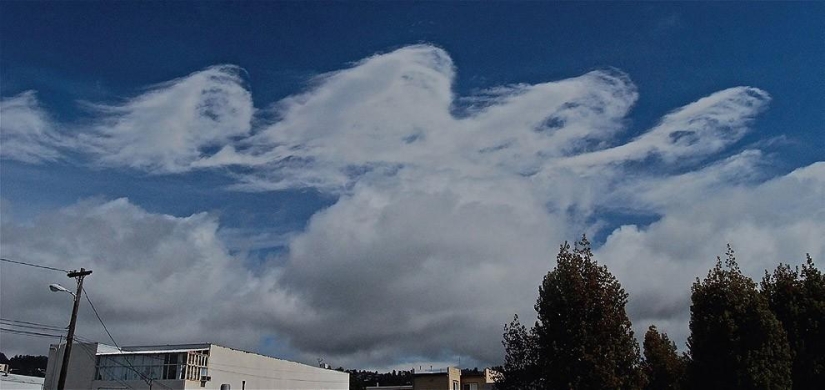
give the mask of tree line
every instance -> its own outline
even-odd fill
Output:
[[[350,380],[349,390],[364,390],[366,387],[379,385],[384,386],[392,386],[411,385],[413,380],[413,372],[405,370],[398,371],[394,370],[391,372],[381,373],[374,371],[351,369],[345,369],[340,366],[337,371],[348,372]]]
[[[819,389],[825,384],[825,279],[809,255],[800,269],[782,263],[771,273],[767,271],[759,284],[742,274],[730,245],[724,261],[720,258],[704,279],[697,278],[691,287],[690,328],[686,353],[678,354],[675,342],[651,324],[644,336],[642,353],[625,310],[629,296],[608,269],[594,260],[589,241],[584,236],[571,247],[568,243],[562,244],[554,268],[543,277],[535,307],[538,319],[531,328],[520,323],[517,315],[504,329],[505,360],[496,384],[498,390],[569,389],[679,390],[686,389],[791,389],[796,390]]]
[[[47,366],[48,358],[45,356],[21,355],[16,355],[9,359],[0,351],[0,364],[8,364],[11,369],[12,373],[22,375],[44,377]]]

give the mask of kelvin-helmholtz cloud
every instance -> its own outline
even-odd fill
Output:
[[[595,71],[574,78],[533,85],[510,85],[457,97],[452,88],[457,70],[445,50],[420,44],[364,59],[351,67],[314,78],[310,88],[266,108],[255,108],[239,67],[217,66],[157,86],[118,105],[86,104],[97,120],[82,124],[53,122],[32,91],[2,100],[2,157],[33,164],[71,163],[93,168],[141,170],[151,174],[182,175],[201,170],[220,170],[236,180],[232,190],[271,191],[309,187],[337,196],[337,202],[312,216],[305,229],[290,236],[287,252],[252,273],[220,240],[220,219],[203,213],[183,218],[151,213],[125,199],[84,201],[30,221],[2,221],[3,255],[69,268],[88,264],[110,288],[96,297],[116,332],[134,343],[209,338],[249,349],[271,336],[309,357],[319,356],[353,366],[381,366],[416,361],[446,361],[461,356],[483,364],[501,362],[500,333],[515,312],[529,319],[541,276],[551,268],[560,242],[607,230],[606,242],[597,249],[597,258],[609,266],[630,293],[630,313],[638,331],[654,323],[681,341],[686,337],[690,283],[707,272],[728,241],[737,249],[743,269],[756,277],[779,261],[799,263],[807,251],[820,263],[825,255],[825,163],[819,162],[773,178],[762,168],[771,161],[758,149],[740,145],[752,122],[770,103],[768,92],[752,87],[731,87],[676,107],[648,130],[630,139],[626,133],[629,114],[640,93],[628,75],[615,70]],[[3,312],[25,312],[39,298],[21,296],[10,267],[3,267]],[[608,214],[653,216],[653,224],[617,226]],[[160,336],[136,320],[174,331]]]

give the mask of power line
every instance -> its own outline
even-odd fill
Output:
[[[155,384],[169,390],[172,390],[169,386],[159,382],[155,382],[155,378],[148,377],[143,373],[136,369],[128,359],[124,360],[126,364],[120,362],[115,359],[110,359],[109,361],[119,366],[130,370],[137,374],[138,377],[148,385]],[[86,352],[88,354],[94,358],[96,358],[96,353],[93,355],[89,348],[83,343],[91,343],[95,341],[81,337],[77,337],[81,342],[81,346]],[[128,387],[128,385],[117,379],[112,374],[111,376],[112,380],[116,381]],[[103,366],[111,370],[112,366]],[[99,364],[96,368],[100,369]]]
[[[62,272],[66,273],[70,272],[70,271],[53,267],[35,264],[12,260],[4,258],[0,258],[0,261],[12,263],[29,266],[39,268],[45,269]]]
[[[16,326],[20,326],[27,325],[35,327],[40,327],[44,329],[50,328],[53,330],[65,331],[65,327],[60,327],[60,326],[31,322],[6,318],[0,318],[0,322],[8,323],[8,325]],[[22,325],[15,325],[20,324]]]
[[[83,287],[83,292],[94,313],[96,317],[103,327],[105,331],[116,348],[120,349],[120,347],[111,334],[100,316],[91,300],[87,291]],[[148,378],[148,379],[133,366],[132,363],[126,360],[129,369],[141,376],[142,380],[148,384],[151,385],[152,378]],[[167,389],[171,389],[167,386],[160,383],[157,384]],[[125,365],[120,364],[121,366],[126,367]]]
[[[111,334],[103,321],[98,313],[89,296],[88,292],[87,292],[84,287],[83,292],[95,315],[103,327],[112,342],[116,347],[120,348],[119,346]]]
[[[60,335],[50,334],[21,330],[9,329],[0,327],[0,331],[14,334],[39,337],[60,338],[64,336]]]
[[[80,345],[82,350],[90,357],[97,362],[97,356],[96,352],[91,350],[86,344],[84,344],[83,338],[77,337],[81,341]],[[112,380],[122,385],[128,389],[133,389],[130,385],[114,377],[110,371],[109,373]],[[85,343],[86,342],[91,342],[91,340],[86,339]],[[100,367],[96,365],[96,367],[99,372]],[[96,373],[96,377],[97,375],[99,373]]]
[[[66,329],[58,329],[47,327],[38,326],[32,325],[19,324],[11,323],[0,321],[0,325],[10,326],[15,328],[32,329],[41,331],[60,332],[64,331]]]
[[[108,329],[95,307],[91,300],[87,291],[83,287],[82,290],[84,296],[85,296],[97,319],[103,327],[105,331],[116,348],[120,349],[120,347],[111,334]],[[132,363],[126,360],[127,366],[116,362],[117,364],[127,368],[131,370],[141,377],[142,380],[151,386],[151,382],[153,381],[153,378],[146,378],[146,376],[137,370],[132,364]],[[156,383],[159,385],[167,389],[171,389],[169,387],[160,383]]]

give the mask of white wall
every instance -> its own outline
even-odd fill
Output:
[[[221,384],[229,384],[232,390],[241,390],[245,380],[245,390],[302,389],[331,390],[349,390],[349,374],[341,372],[274,358],[224,347],[211,345],[208,363],[208,369],[211,379],[204,388],[209,389],[220,389]],[[200,382],[187,381],[186,389],[201,389]]]
[[[73,390],[76,389],[90,389],[93,378],[94,380],[96,359],[97,343],[82,343],[74,342],[72,347],[65,385],[65,389]],[[48,390],[56,389],[59,377],[60,368],[61,368],[65,344],[61,344],[59,347],[55,345],[50,346],[47,369],[43,389]]]

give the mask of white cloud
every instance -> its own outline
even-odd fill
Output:
[[[84,108],[91,111],[94,118],[90,124],[58,124],[51,120],[38,103],[34,92],[28,92],[2,101],[3,158],[31,163],[53,161],[61,156],[61,149],[79,152],[91,158],[94,165],[112,167],[128,167],[156,173],[171,173],[188,171],[200,159],[208,157],[218,148],[237,138],[247,136],[251,130],[251,122],[254,111],[250,93],[244,87],[241,76],[242,70],[234,66],[225,65],[213,67],[173,80],[150,87],[141,94],[117,104],[83,104]]]
[[[276,107],[281,120],[240,144],[244,152],[228,147],[212,160],[213,164],[268,164],[268,168],[246,178],[248,183],[271,188],[307,186],[340,191],[360,180],[385,180],[384,176],[394,176],[400,168],[430,172],[449,172],[470,177],[486,177],[492,174],[532,174],[559,157],[587,148],[589,143],[604,141],[621,128],[621,121],[636,99],[635,86],[620,72],[597,71],[572,79],[529,86],[516,86],[494,94],[468,116],[458,117],[453,114],[455,100],[451,88],[455,74],[451,59],[442,49],[420,45],[369,58],[349,69],[323,76],[309,92],[283,101]]]
[[[94,272],[86,279],[85,286],[107,325],[119,343],[127,345],[214,341],[245,348],[255,348],[269,332],[267,318],[277,318],[301,320],[311,319],[297,300],[271,286],[277,269],[256,276],[243,267],[243,260],[230,256],[217,236],[218,220],[204,212],[183,218],[149,213],[124,199],[105,202],[89,200],[46,214],[24,224],[2,220],[2,256],[63,269],[91,268]],[[59,273],[2,262],[2,297],[0,301],[4,318],[59,325],[67,323],[70,301],[47,290],[48,284],[57,282],[71,288],[74,282]],[[109,342],[87,305],[84,301],[78,333],[85,338]],[[20,350],[26,340],[3,334],[4,351]]]
[[[736,87],[717,92],[679,109],[665,116],[658,125],[646,133],[629,142],[616,147],[580,155],[566,162],[573,165],[600,165],[645,159],[652,154],[670,164],[681,159],[701,157],[721,151],[740,139],[748,131],[747,126],[756,114],[762,111],[770,100],[767,93],[756,88],[746,87]]]
[[[50,119],[45,111],[39,104],[34,91],[27,91],[15,96],[0,100],[0,155],[4,158],[16,160],[28,163],[38,163],[46,161],[54,161],[59,159],[63,156],[59,150],[63,143],[62,137],[56,132]]]
[[[821,239],[825,234],[824,173],[821,162],[777,178],[767,177],[762,168],[769,160],[756,148],[722,158],[747,132],[749,123],[771,100],[766,92],[752,87],[735,87],[711,94],[665,115],[656,126],[634,139],[623,141],[624,123],[639,94],[627,75],[617,71],[596,71],[562,81],[494,88],[469,98],[455,97],[452,88],[457,69],[445,50],[426,45],[416,45],[365,59],[344,70],[320,76],[307,91],[275,104],[276,122],[251,128],[253,107],[236,68],[211,68],[159,86],[117,107],[105,109],[93,128],[78,130],[93,163],[164,173],[223,167],[238,181],[237,188],[256,190],[312,187],[340,196],[335,205],[314,214],[305,230],[282,236],[263,235],[245,240],[232,230],[217,236],[218,220],[204,214],[181,218],[151,214],[125,201],[76,205],[27,225],[4,225],[3,250],[57,265],[65,252],[113,275],[111,289],[122,289],[126,297],[112,296],[111,310],[120,299],[145,313],[152,307],[138,301],[142,293],[161,301],[156,320],[169,325],[184,315],[174,309],[193,308],[182,321],[221,340],[250,346],[260,334],[278,334],[307,356],[321,356],[353,367],[382,366],[424,359],[443,360],[461,356],[485,363],[499,362],[501,326],[517,312],[528,324],[541,276],[551,268],[560,242],[605,229],[609,212],[658,216],[651,226],[626,225],[614,230],[597,253],[631,293],[630,311],[638,330],[653,322],[679,339],[685,337],[690,282],[704,275],[728,241],[738,250],[744,269],[756,276],[779,261],[801,262],[807,250],[819,260],[825,253]],[[259,242],[286,241],[290,250],[258,275],[242,268],[243,260],[229,256],[221,237],[255,248]],[[141,340],[152,339],[122,311],[120,327]],[[228,318],[244,317],[247,333],[233,331]],[[201,108],[206,100],[219,115],[205,114]],[[182,331],[168,334],[169,340],[187,338]],[[29,236],[56,237],[54,242],[37,241]],[[115,245],[91,238],[113,237]],[[150,280],[158,289],[140,290]]]
[[[185,77],[154,86],[148,92],[116,105],[95,105],[89,106],[100,114],[100,119],[89,132],[82,132],[79,137],[90,153],[97,156],[99,164],[110,166],[124,166],[162,173],[189,171],[191,164],[210,153],[206,148],[216,148],[230,142],[233,138],[247,136],[250,130],[253,111],[251,94],[243,87],[239,68],[232,66],[215,66]]]
[[[634,325],[638,331],[643,331],[651,324],[666,324],[658,328],[670,333],[677,340],[684,341],[688,334],[687,324],[690,286],[697,277],[703,278],[715,262],[716,256],[723,255],[726,243],[733,245],[741,269],[755,280],[760,280],[765,270],[771,271],[781,262],[800,265],[808,252],[821,266],[825,258],[825,222],[825,163],[820,162],[760,184],[730,185],[681,197],[678,202],[666,204],[662,210],[662,219],[643,229],[633,226],[622,226],[611,233],[606,242],[597,252],[597,258],[602,259],[630,293],[630,312],[635,314]]]

